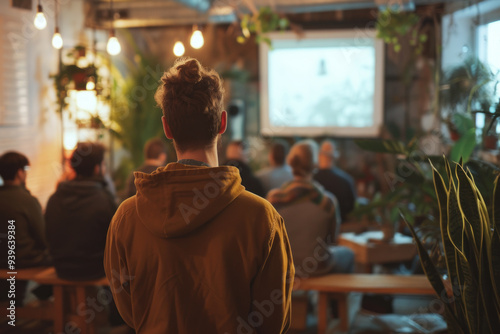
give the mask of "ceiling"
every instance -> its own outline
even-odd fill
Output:
[[[230,23],[236,21],[239,15],[250,12],[264,6],[269,6],[282,13],[301,13],[346,10],[377,8],[383,7],[388,4],[401,3],[405,9],[412,10],[419,5],[424,5],[457,2],[453,0],[174,0],[86,0],[87,8],[90,15],[88,24],[97,27],[109,27],[110,18],[114,16],[114,27],[120,28],[166,26],[191,24],[222,23]]]

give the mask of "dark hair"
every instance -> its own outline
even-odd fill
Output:
[[[197,59],[190,58],[181,58],[176,61],[173,67],[166,71],[161,79],[161,83],[155,95],[155,100],[161,108],[171,131],[177,149],[181,151],[191,148],[197,148],[206,146],[216,137],[219,132],[223,107],[223,95],[224,91],[220,77],[214,70],[203,68]]]
[[[10,181],[14,180],[16,175],[18,171],[29,165],[29,161],[26,156],[20,153],[12,151],[10,151],[3,154],[0,158],[0,175],[4,181]]]
[[[144,150],[145,158],[148,159],[158,159],[161,154],[163,153],[167,154],[167,148],[165,143],[163,139],[157,138],[152,138],[146,142]]]
[[[279,139],[277,139],[272,142],[270,150],[271,156],[273,160],[277,165],[282,166],[285,162],[285,160],[289,147],[288,143],[286,141]]]
[[[70,164],[72,168],[78,176],[88,177],[93,176],[95,167],[101,164],[104,158],[105,149],[103,145],[96,143],[86,142],[78,143],[76,148],[73,152],[70,159]]]

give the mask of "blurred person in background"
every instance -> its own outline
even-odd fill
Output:
[[[18,268],[23,268],[52,265],[47,246],[45,235],[45,226],[41,206],[39,202],[29,191],[25,186],[30,164],[26,156],[17,152],[10,151],[3,154],[0,158],[0,176],[4,182],[0,189],[0,249],[1,253],[0,260],[0,267],[14,271]],[[21,306],[24,298],[27,282],[23,281],[16,281],[16,305]],[[1,298],[7,298],[7,281],[2,280]],[[9,245],[8,240],[15,241],[15,248],[12,257],[8,257]],[[14,238],[9,239],[9,232],[14,230],[14,234],[10,233]],[[8,259],[14,261],[9,264]],[[13,224],[8,223],[13,220]]]
[[[278,188],[285,183],[293,179],[293,175],[290,166],[287,165],[285,160],[289,147],[288,143],[283,140],[277,139],[272,142],[268,156],[269,164],[270,166],[257,171],[256,176],[260,181],[263,187],[264,193],[267,194],[271,189]]]
[[[105,276],[103,262],[107,231],[112,218],[116,210],[115,200],[108,187],[105,177],[105,167],[104,160],[105,148],[102,144],[81,141],[73,152],[69,162],[74,175],[71,180],[59,182],[56,192],[49,198],[45,213],[46,231],[50,254],[52,255],[57,276],[63,279],[77,281],[101,279]],[[127,329],[112,301],[109,305],[109,321],[112,326]]]
[[[317,144],[311,140],[303,140],[293,145],[287,157],[287,162],[292,170],[294,179],[281,187],[270,191],[267,197],[284,219],[290,242],[297,275],[303,277],[322,275],[330,273],[351,273],[354,269],[354,252],[348,248],[335,245],[340,229],[341,220],[337,200],[334,195],[324,190],[322,186],[313,180],[313,175],[317,162]],[[313,259],[314,267],[309,263]]]
[[[228,144],[226,148],[226,161],[221,165],[231,166],[236,167],[239,171],[242,180],[241,184],[250,192],[262,197],[265,197],[265,192],[261,183],[259,179],[253,174],[252,170],[248,164],[248,159],[246,147],[244,141],[233,141]]]
[[[167,161],[167,148],[166,144],[163,139],[157,138],[152,138],[146,142],[144,149],[145,161],[136,171],[144,173],[151,173],[157,169],[157,168],[165,165]],[[126,198],[130,197],[136,194],[135,177],[132,173],[128,181],[128,185],[126,193]]]
[[[356,191],[354,179],[347,173],[336,166],[335,161],[340,156],[333,141],[329,140],[326,140],[322,142],[319,153],[318,162],[319,169],[314,175],[314,180],[320,183],[324,188],[335,196],[339,203],[342,221],[346,221],[348,215],[354,208],[356,200]]]

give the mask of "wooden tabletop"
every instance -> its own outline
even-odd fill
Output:
[[[304,279],[296,278],[294,289],[299,290],[314,290],[322,292],[342,293],[351,292],[382,293],[387,294],[424,294],[433,295],[435,292],[425,275],[411,275],[407,276],[399,275],[363,274],[334,274],[324,276]]]
[[[355,262],[366,265],[381,264],[408,261],[414,258],[417,253],[417,249],[412,238],[401,234],[397,233],[392,241],[388,242],[380,242],[384,234],[380,231],[371,231],[360,234],[348,233],[343,233],[339,235],[338,242],[339,245],[348,247],[354,251],[355,255]]]

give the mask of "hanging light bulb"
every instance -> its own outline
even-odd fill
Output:
[[[55,30],[52,40],[52,46],[56,49],[61,49],[63,46],[63,40],[58,27],[56,27]]]
[[[114,31],[112,30],[110,34],[110,37],[107,44],[107,53],[113,56],[118,55],[121,51],[121,46],[118,40],[115,35]]]
[[[185,48],[182,42],[178,41],[174,44],[173,52],[175,56],[179,57],[185,54]]]
[[[92,76],[88,78],[86,85],[86,90],[93,90],[95,89],[95,85],[94,76],[93,78]]]
[[[37,13],[35,17],[34,22],[35,27],[39,30],[44,30],[47,25],[47,21],[43,12],[43,10],[39,0],[37,9]]]
[[[204,39],[202,33],[198,28],[197,26],[194,26],[194,30],[190,40],[190,44],[193,48],[198,49],[200,49],[204,44]]]

